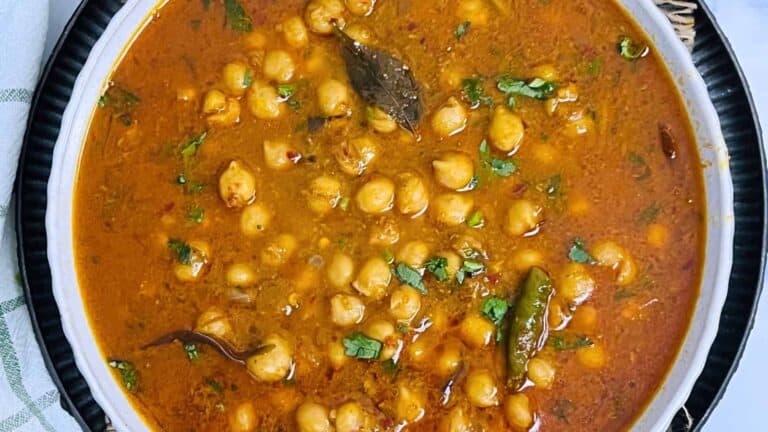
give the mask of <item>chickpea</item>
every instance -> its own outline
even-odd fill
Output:
[[[532,72],[532,76],[538,78],[542,79],[546,81],[557,81],[558,77],[557,72],[553,65],[549,64],[543,64],[533,68]]]
[[[343,141],[334,151],[334,156],[342,171],[347,174],[353,176],[359,176],[363,174],[369,165],[373,162],[380,150],[373,138],[369,136],[363,136]]]
[[[358,42],[365,44],[367,44],[371,42],[373,38],[372,32],[370,28],[362,24],[356,24],[352,24],[346,27],[344,31],[349,37]]]
[[[434,338],[430,338],[434,335],[428,333],[427,335],[422,335],[414,342],[408,346],[407,351],[408,358],[412,364],[424,364],[427,359],[431,359],[431,354],[434,349]],[[429,368],[433,365],[429,364]]]
[[[241,208],[247,206],[254,200],[256,192],[256,180],[254,175],[244,162],[239,160],[231,160],[219,178],[219,195],[229,208]]]
[[[336,411],[336,416],[335,420],[336,432],[370,432],[377,430],[375,420],[365,412],[361,404],[357,402],[347,402],[339,407]]]
[[[203,104],[203,113],[208,114],[216,113],[224,110],[226,106],[226,97],[223,92],[213,89],[207,92],[204,99]]]
[[[261,253],[261,259],[264,264],[272,266],[278,266],[284,264],[289,261],[298,246],[298,241],[292,234],[280,234],[263,249]]]
[[[319,404],[311,402],[304,402],[297,408],[296,417],[299,432],[332,432],[333,428],[330,422],[328,410],[323,406]]]
[[[491,143],[497,149],[506,153],[515,153],[519,147],[524,135],[524,127],[521,118],[502,106],[497,106],[494,111],[493,117],[488,132]]]
[[[342,82],[334,79],[327,79],[318,86],[317,91],[318,103],[323,114],[329,117],[343,116],[349,114],[351,101],[348,86]]]
[[[371,214],[379,214],[387,212],[393,207],[395,190],[395,186],[393,182],[386,177],[378,176],[365,183],[358,191],[356,195],[356,202],[358,206],[363,212]]]
[[[472,159],[469,155],[459,152],[449,152],[444,154],[438,159],[432,162],[434,172],[437,182],[450,189],[456,190],[460,190],[467,187],[472,180],[474,173],[474,164]]]
[[[597,310],[595,307],[587,305],[581,305],[575,312],[569,324],[569,329],[573,330],[573,331],[589,335],[595,332],[597,325]]]
[[[484,26],[488,23],[489,15],[489,10],[484,0],[460,0],[456,11],[456,15],[462,22],[467,21],[471,22],[473,26]]]
[[[582,264],[576,263],[568,263],[560,275],[559,288],[558,286],[559,293],[568,303],[575,306],[581,304],[589,298],[594,291],[595,287],[595,282]]]
[[[220,111],[214,114],[209,115],[206,120],[211,126],[230,126],[239,123],[240,119],[241,108],[240,103],[237,99],[230,98],[226,100],[224,108]]]
[[[247,99],[251,112],[256,118],[266,120],[278,118],[282,113],[281,98],[274,87],[263,81],[254,81],[251,86],[247,95]]]
[[[267,46],[268,40],[267,35],[263,32],[259,30],[255,30],[244,35],[242,39],[246,49],[251,50],[256,50],[263,49]]]
[[[446,272],[448,276],[449,280],[452,280],[461,267],[463,263],[462,259],[459,255],[452,251],[446,249],[446,251],[437,252],[436,256],[445,258],[447,262],[446,268]]]
[[[349,361],[349,357],[346,356],[345,351],[346,349],[340,341],[329,343],[328,348],[328,354],[329,360],[333,369],[338,370],[342,367]]]
[[[593,345],[576,350],[576,359],[581,365],[589,369],[601,369],[606,363],[606,354],[604,349],[598,342],[594,342]]]
[[[367,108],[366,114],[367,116],[367,122],[376,132],[383,133],[391,133],[398,129],[398,123],[388,114],[375,105]]]
[[[406,285],[402,285],[393,291],[390,297],[390,314],[399,321],[410,322],[418,313],[421,307],[421,294],[415,289]]]
[[[327,35],[333,33],[334,24],[342,29],[345,24],[344,15],[345,7],[341,0],[311,0],[306,7],[304,18],[310,30],[315,33]]]
[[[263,143],[264,159],[265,163],[268,167],[279,171],[288,169],[295,166],[300,154],[295,148],[285,141],[281,140],[265,140]]]
[[[543,358],[535,357],[529,361],[527,374],[531,381],[538,387],[545,389],[551,388],[555,378],[555,369],[551,362]]]
[[[384,320],[375,320],[369,324],[367,328],[364,332],[368,337],[375,339],[383,343],[383,347],[380,353],[379,360],[384,361],[391,359],[402,348],[402,342],[396,333],[396,330],[393,324]]]
[[[293,78],[296,68],[293,59],[289,53],[283,50],[273,50],[267,52],[264,58],[262,66],[263,70],[263,74],[265,78],[281,83],[289,82]]]
[[[331,320],[337,325],[344,327],[359,324],[363,320],[365,312],[365,306],[360,298],[353,295],[341,294],[337,294],[332,297],[330,301],[331,307]]]
[[[354,261],[350,256],[341,252],[336,252],[333,257],[327,269],[327,278],[332,285],[338,288],[347,288],[351,282],[354,275]]]
[[[265,345],[273,345],[271,349],[263,353],[253,355],[247,359],[246,364],[248,372],[257,380],[267,382],[274,382],[282,380],[290,373],[294,366],[293,353],[293,348],[287,340],[277,334],[271,334],[261,342]]]
[[[446,341],[442,347],[436,365],[436,371],[443,376],[448,376],[456,372],[462,364],[464,346],[460,341],[451,338]]]
[[[244,94],[251,80],[249,67],[245,63],[239,62],[234,62],[226,64],[222,72],[222,84],[225,91],[234,96],[240,96]]]
[[[225,340],[230,339],[233,334],[233,330],[229,320],[225,312],[221,308],[215,307],[209,307],[198,317],[195,329],[198,332],[217,337]]]
[[[269,225],[272,218],[272,214],[264,204],[260,203],[254,203],[243,210],[240,219],[240,228],[242,233],[246,236],[253,237],[262,234]]]
[[[439,135],[443,137],[448,137],[459,133],[465,129],[467,122],[468,115],[466,110],[457,98],[452,97],[433,115],[431,123],[433,130]]]
[[[662,224],[655,223],[649,225],[647,229],[647,240],[650,245],[657,248],[663,248],[667,242],[668,234],[668,229]]]
[[[357,291],[366,296],[378,300],[382,298],[386,295],[386,291],[392,277],[389,265],[382,257],[375,257],[368,260],[361,269],[352,285]]]
[[[616,279],[616,283],[621,286],[625,286],[630,284],[635,280],[637,273],[637,268],[633,259],[629,253],[623,248],[614,242],[610,241],[605,241],[595,245],[592,250],[593,257],[597,260],[600,265],[612,268],[617,274]]]
[[[209,265],[210,249],[209,244],[203,241],[194,240],[188,243],[190,250],[189,259],[187,263],[175,263],[173,270],[177,279],[183,282],[195,282],[201,279],[208,269]]]
[[[470,420],[465,411],[461,406],[456,406],[441,420],[439,432],[472,432]]]
[[[518,428],[526,430],[534,423],[534,417],[530,405],[530,401],[526,395],[522,393],[516,393],[508,396],[505,401],[504,409],[507,420],[510,424]]]
[[[521,249],[513,252],[511,257],[512,267],[516,270],[522,272],[528,271],[533,266],[541,265],[544,260],[542,253],[533,249]]]
[[[430,251],[429,247],[424,241],[416,240],[407,243],[400,249],[396,255],[396,260],[405,264],[413,268],[422,268],[429,257]]]
[[[401,421],[406,421],[410,423],[415,423],[422,419],[425,415],[426,395],[418,389],[408,387],[406,383],[400,382],[397,387],[397,393],[395,403],[395,411],[397,419]]]
[[[292,16],[285,20],[282,25],[283,36],[286,43],[293,48],[302,48],[308,45],[309,40],[308,35],[308,31],[306,26],[301,18],[297,16]]]
[[[519,200],[513,200],[510,205],[507,215],[505,229],[508,234],[515,236],[525,236],[534,233],[542,220],[542,208],[529,200],[521,199]]]
[[[464,389],[468,399],[471,404],[477,407],[484,408],[498,405],[498,389],[496,385],[494,377],[490,371],[484,369],[471,371],[466,378]]]
[[[245,287],[253,284],[255,280],[255,274],[252,268],[248,264],[240,263],[231,265],[227,270],[226,275],[227,283],[232,286]]]
[[[392,245],[398,242],[400,234],[396,219],[389,217],[382,217],[377,220],[375,224],[371,226],[371,233],[369,242],[373,245]]]
[[[480,315],[479,313],[471,312],[466,315],[459,327],[459,334],[462,340],[473,348],[481,348],[491,343],[495,336],[496,328],[494,324]]]
[[[366,16],[370,15],[373,11],[374,6],[376,0],[345,0],[346,7],[353,15],[360,16]]]
[[[326,175],[322,175],[312,180],[310,184],[309,191],[307,198],[310,209],[320,215],[326,214],[336,207],[341,197],[341,183],[335,178]]]
[[[229,419],[229,430],[232,432],[253,432],[256,427],[256,421],[257,419],[255,409],[251,402],[243,402],[238,404]]]
[[[450,193],[437,196],[434,200],[432,210],[437,221],[442,224],[449,226],[455,226],[463,224],[474,206],[474,201],[472,197],[465,194]]]
[[[397,177],[398,184],[396,196],[396,206],[402,214],[416,217],[422,214],[427,209],[429,202],[429,193],[423,180],[419,175],[412,172],[402,172]]]

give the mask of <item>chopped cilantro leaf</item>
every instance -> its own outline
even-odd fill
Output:
[[[205,379],[205,384],[209,386],[214,392],[218,394],[223,394],[224,390],[223,386],[215,380],[210,378]]]
[[[454,32],[454,35],[457,40],[461,40],[469,31],[471,27],[471,22],[469,21],[464,21],[457,26]]]
[[[184,344],[184,350],[189,360],[193,361],[199,359],[200,355],[198,349],[196,345],[191,343],[187,343],[189,344]]]
[[[383,344],[379,341],[368,337],[361,333],[356,331],[343,338],[342,343],[345,349],[345,355],[358,359],[371,360],[377,359],[379,357]]]
[[[466,223],[468,227],[475,228],[481,228],[484,224],[485,220],[482,211],[477,210],[468,218]]]
[[[497,89],[509,96],[518,95],[540,100],[546,100],[553,94],[556,88],[554,83],[539,78],[535,78],[527,83],[525,81],[512,78],[508,76],[503,76],[498,79],[497,85]]]
[[[190,140],[182,147],[181,154],[185,159],[188,159],[195,156],[199,148],[205,140],[207,136],[207,131],[206,131],[195,137]]]
[[[392,274],[397,277],[400,282],[408,285],[420,291],[421,293],[426,294],[427,290],[423,282],[421,273],[415,269],[403,263],[399,263],[392,271]]]
[[[478,107],[481,103],[490,106],[494,105],[491,97],[486,95],[480,78],[474,78],[467,78],[462,81],[462,91],[465,97],[470,103],[473,108]]]
[[[388,264],[393,264],[395,260],[393,253],[389,250],[384,249],[386,250],[382,251],[382,256]]]
[[[584,336],[578,336],[574,338],[567,338],[563,335],[554,335],[550,337],[550,343],[556,351],[571,351],[589,347],[595,344],[590,338]]]
[[[465,273],[471,276],[475,276],[485,270],[485,266],[482,262],[471,260],[464,260],[463,264],[460,270]]]
[[[485,300],[481,306],[481,311],[483,315],[497,326],[501,325],[509,307],[508,302],[498,297],[494,296]]]
[[[490,148],[486,140],[483,140],[480,144],[479,148],[480,158],[483,164],[491,173],[501,177],[508,177],[517,170],[517,164],[511,159],[497,159],[492,157]]]
[[[243,78],[242,85],[247,88],[248,86],[249,88],[252,83],[252,79],[251,72],[250,68],[246,68],[245,74],[244,74]]]
[[[169,239],[167,245],[167,247],[175,254],[178,261],[182,264],[186,265],[190,264],[191,260],[192,250],[190,246],[183,241],[178,239]]]
[[[630,61],[634,61],[639,59],[647,55],[650,49],[646,46],[639,47],[634,41],[628,37],[623,37],[617,45],[617,50],[621,56],[625,59]]]
[[[121,376],[124,387],[130,392],[134,392],[138,390],[138,373],[134,366],[131,362],[122,360],[115,360],[117,359],[108,361],[109,366],[114,369],[117,369]]]
[[[637,217],[637,223],[645,225],[649,225],[655,222],[660,214],[661,210],[659,206],[654,204],[644,209]]]
[[[202,208],[196,206],[192,206],[189,210],[187,214],[187,218],[191,221],[195,223],[200,224],[203,222],[205,214],[205,210]]]
[[[290,98],[295,94],[296,90],[296,86],[292,84],[281,84],[276,87],[276,88],[278,95],[282,98],[286,99]]]
[[[569,251],[568,256],[569,259],[574,262],[581,263],[594,264],[596,261],[586,250],[585,242],[580,238],[576,237],[573,241],[573,243]]]
[[[251,19],[240,3],[236,0],[224,0],[224,5],[226,16],[226,20],[229,27],[233,30],[239,32],[251,32],[253,27]]]
[[[432,258],[426,262],[425,266],[426,270],[434,275],[437,280],[443,282],[448,280],[449,276],[447,270],[447,264],[448,266],[447,258],[441,256],[437,256]]]
[[[399,364],[395,361],[392,359],[388,359],[388,360],[381,363],[381,366],[384,372],[390,375],[394,375],[398,373],[399,371]]]

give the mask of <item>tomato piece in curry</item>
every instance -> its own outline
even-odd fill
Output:
[[[80,163],[75,206],[75,242],[79,282],[92,327],[109,366],[151,429],[166,431],[313,431],[624,430],[631,426],[663,381],[686,333],[700,281],[705,217],[701,166],[686,113],[669,73],[642,33],[616,4],[602,0],[283,0],[170,0],[157,10],[116,67],[96,108]]]

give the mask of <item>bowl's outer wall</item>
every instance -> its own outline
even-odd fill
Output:
[[[102,412],[90,396],[87,385],[73,365],[71,350],[64,339],[51,290],[50,275],[46,259],[46,242],[44,221],[46,205],[46,184],[50,173],[51,155],[59,129],[62,113],[69,100],[75,79],[94,43],[123,2],[116,0],[92,0],[83,2],[62,36],[46,69],[35,97],[17,182],[17,215],[20,264],[30,311],[47,365],[62,393],[62,400],[66,408],[73,413],[84,429],[104,430],[104,420]],[[707,366],[686,405],[697,423],[707,415],[720,395],[732,370],[729,366],[738,358],[747,331],[750,327],[763,267],[765,205],[763,169],[765,165],[756,121],[747,89],[743,87],[740,71],[730,55],[729,48],[721,42],[706,9],[697,12],[697,30],[699,35],[693,57],[709,86],[710,94],[723,121],[723,131],[729,146],[736,190],[736,261],[731,278],[731,289],[721,320],[720,332],[708,359]]]

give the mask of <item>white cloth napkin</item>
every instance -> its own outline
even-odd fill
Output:
[[[0,432],[27,431],[67,432],[80,430],[77,424],[61,407],[59,393],[47,373],[31,325],[18,277],[14,226],[10,203],[20,148],[24,134],[31,101],[40,71],[48,19],[48,0],[0,0],[0,111],[0,228],[0,265]]]

